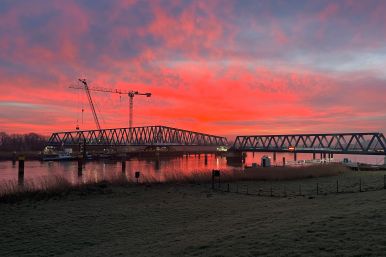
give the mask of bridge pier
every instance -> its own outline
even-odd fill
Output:
[[[229,151],[226,156],[227,164],[241,164],[245,162],[245,157],[243,152],[237,152],[239,151],[232,152],[234,151]]]
[[[23,186],[24,184],[24,168],[25,158],[24,156],[20,156],[19,158],[18,165],[18,184],[19,186]]]
[[[82,176],[83,162],[82,158],[80,155],[78,158],[78,177],[81,177]]]
[[[126,162],[125,158],[122,158],[121,163],[121,170],[124,175],[126,171]]]
[[[273,152],[273,161],[276,162],[276,152]]]
[[[159,159],[160,153],[157,151],[156,150],[155,157],[155,170],[159,170],[160,168],[160,157]]]
[[[161,160],[157,159],[155,161],[155,170],[159,170],[160,168],[160,161]]]
[[[12,165],[15,166],[16,165],[17,157],[16,152],[13,152],[12,157]]]
[[[205,156],[204,163],[206,166],[208,163],[208,157],[206,153],[205,155],[204,158]]]
[[[297,161],[297,154],[298,153],[294,152],[294,161]]]
[[[313,160],[317,159],[316,158],[316,153],[313,153]]]

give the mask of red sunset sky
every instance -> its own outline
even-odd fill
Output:
[[[81,78],[87,78],[91,86],[151,92],[152,98],[136,97],[134,103],[134,126],[163,125],[220,135],[325,132],[386,131],[386,1],[185,1],[36,1],[18,1],[2,0],[0,6],[0,130],[9,133],[35,132],[46,135],[56,131],[74,130],[78,121],[81,129],[94,129],[95,125],[84,92],[67,88]],[[128,97],[96,92],[92,92],[104,128],[128,127]],[[82,104],[85,109],[83,124],[80,116]]]

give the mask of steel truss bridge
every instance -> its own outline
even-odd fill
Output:
[[[81,144],[85,144],[88,146],[166,146],[228,146],[227,138],[223,137],[206,134],[169,127],[163,126],[146,126],[144,127],[120,128],[108,129],[92,130],[61,132],[53,133],[49,139],[48,146],[62,147],[71,146],[78,146]]]
[[[351,154],[372,155],[386,155],[386,141],[385,136],[381,133],[339,133],[337,134],[319,134],[275,135],[261,135],[237,136],[233,145],[229,150],[231,151],[252,152],[288,152],[311,153]]]

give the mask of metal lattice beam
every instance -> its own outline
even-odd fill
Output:
[[[61,132],[53,133],[50,138],[48,144],[50,146],[76,146],[85,143],[90,146],[224,146],[228,145],[227,139],[223,137],[206,134],[174,128],[163,126],[148,126],[144,127],[122,128],[109,129],[79,131]]]
[[[386,141],[385,136],[381,133],[338,133],[336,134],[314,134],[280,135],[263,135],[237,136],[233,145],[229,150],[236,151],[271,152],[292,152],[294,151],[304,153],[323,153],[346,154],[380,155],[386,155]]]

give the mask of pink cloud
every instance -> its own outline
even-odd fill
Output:
[[[207,5],[200,1],[191,3],[175,13],[157,3],[151,3],[152,18],[134,27],[124,23],[126,15],[134,10],[140,2],[125,1],[113,3],[111,16],[101,21],[97,11],[89,10],[72,1],[65,5],[58,1],[46,8],[27,5],[32,8],[28,15],[38,17],[50,11],[56,11],[59,15],[35,30],[49,36],[50,42],[31,43],[31,35],[22,31],[21,17],[27,15],[21,6],[15,6],[0,18],[0,24],[9,23],[10,35],[0,37],[0,58],[10,65],[0,67],[0,87],[2,91],[0,98],[1,128],[9,132],[38,132],[47,134],[52,131],[74,129],[80,113],[79,92],[67,88],[80,76],[86,75],[92,86],[140,90],[154,93],[150,99],[135,98],[135,125],[163,124],[222,135],[235,135],[239,133],[263,133],[269,131],[277,133],[338,131],[363,129],[370,130],[383,130],[386,124],[383,118],[385,87],[368,72],[351,74],[329,74],[312,67],[301,67],[293,63],[286,54],[294,53],[307,55],[309,50],[302,52],[299,45],[313,48],[305,38],[308,25],[296,18],[291,31],[280,19],[270,17],[266,25],[250,18],[244,23],[252,26],[245,28],[238,24],[238,17],[233,14],[234,8],[221,2],[210,1]],[[93,98],[100,108],[106,122],[101,123],[106,127],[127,127],[128,113],[127,97],[93,92]],[[337,4],[326,5],[317,15],[304,14],[296,17],[304,17],[313,22],[318,21],[322,28],[318,31],[320,40],[328,35],[328,22],[333,17],[338,17],[342,10]],[[97,24],[104,33],[105,43],[92,41],[90,32]],[[84,128],[94,128],[92,117],[86,101]],[[222,17],[216,13],[220,3],[226,16]],[[103,22],[115,24],[107,31],[103,30]],[[172,2],[171,9],[181,7],[179,2]],[[358,34],[358,42],[363,39],[362,34]],[[115,25],[118,20],[124,24]]]

